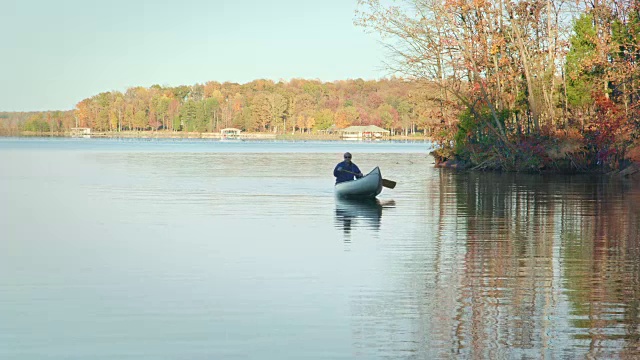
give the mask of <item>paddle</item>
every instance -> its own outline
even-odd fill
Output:
[[[385,187],[392,189],[394,189],[396,185],[396,182],[391,180],[385,179],[383,177],[382,181],[382,185]],[[357,175],[358,174],[347,170],[342,169],[341,171],[349,173],[355,175]]]
[[[394,189],[396,185],[396,182],[391,180],[385,179],[383,177],[382,181],[382,185],[385,187],[392,189]]]

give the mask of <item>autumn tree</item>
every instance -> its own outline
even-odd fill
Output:
[[[541,136],[542,124],[554,125],[557,103],[556,66],[562,53],[560,33],[556,30],[572,18],[570,13],[563,13],[563,2],[543,1],[464,1],[408,0],[385,4],[375,0],[360,0],[359,5],[358,23],[383,35],[390,54],[387,65],[391,71],[402,74],[416,81],[424,81],[437,85],[440,90],[429,97],[442,106],[458,106],[449,100],[453,97],[458,105],[462,105],[470,116],[466,117],[467,125],[456,139],[468,153],[458,155],[478,160],[492,167],[516,170],[528,166],[529,156],[516,148],[519,143],[518,122],[525,121],[530,136]],[[427,115],[434,107],[430,106],[422,109],[415,108],[420,114],[438,119],[446,112],[441,109],[440,116]],[[442,145],[448,144],[453,138],[443,137]],[[477,146],[479,138],[483,138],[483,146]],[[518,103],[516,99],[525,99],[524,103]]]
[[[356,108],[352,106],[348,106],[339,109],[335,114],[335,124],[338,129],[342,129],[353,125],[357,118],[358,114]]]
[[[592,60],[596,52],[596,45],[594,41],[596,35],[592,17],[593,16],[585,14],[576,20],[574,27],[575,34],[570,39],[571,47],[566,58],[565,72],[567,77],[566,84],[566,101],[571,108],[580,112],[577,114],[580,118],[582,128],[584,128],[584,114],[592,106],[593,102],[592,94],[595,89],[593,87],[593,77],[597,71],[593,66]]]
[[[252,106],[251,105],[252,112],[251,112],[256,124],[260,130],[265,131],[268,129],[271,124],[272,118],[271,106],[271,102],[268,94],[264,92],[260,92],[254,99]]]
[[[285,116],[288,104],[287,100],[284,96],[279,93],[272,93],[268,96],[271,121],[271,123],[273,126],[273,131],[277,133],[279,128],[284,130],[282,132],[286,131]]]
[[[49,132],[50,130],[50,126],[43,118],[43,114],[34,114],[29,117],[24,126],[24,130],[27,131],[40,133]]]
[[[319,130],[325,130],[331,127],[334,123],[334,117],[333,112],[329,109],[322,109],[324,110],[317,111],[314,116],[315,122],[315,128]]]

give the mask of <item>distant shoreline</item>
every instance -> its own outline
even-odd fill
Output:
[[[220,133],[213,133],[161,131],[133,131],[111,132],[98,132],[85,135],[75,135],[70,132],[30,132],[22,131],[20,132],[12,132],[0,133],[0,137],[37,137],[46,138],[50,137],[65,138],[121,138],[160,139],[201,139],[224,140],[309,140],[336,141],[375,141],[378,139],[362,139],[348,140],[341,138],[339,134],[284,134],[262,133],[241,133],[238,138],[223,138]],[[410,136],[397,135],[393,136],[387,136],[378,140],[403,140],[432,141],[427,137],[420,135]]]
[[[179,132],[169,131],[133,131],[111,132],[98,132],[87,135],[75,135],[70,132],[49,132],[43,133],[19,131],[20,132],[0,132],[0,138],[67,138],[120,139],[194,139],[218,141],[258,141],[262,140],[299,141],[350,141],[355,142],[398,141],[415,141],[434,142],[429,138],[421,135],[411,136],[388,136],[378,139],[344,139],[338,134],[299,134],[247,133],[241,133],[239,138],[222,138],[220,133]],[[620,169],[608,172],[605,174],[621,177],[631,177],[638,178],[640,173],[640,147],[631,149],[627,155],[629,163]],[[483,171],[474,169],[470,163],[452,158],[442,157],[437,151],[429,153],[436,158],[435,168],[447,168],[465,171]],[[541,170],[537,173],[556,174],[574,174],[578,173],[595,174],[604,174],[598,169],[594,169],[579,171],[561,168],[553,170]]]

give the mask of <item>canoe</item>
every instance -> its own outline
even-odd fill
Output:
[[[371,172],[359,179],[339,183],[335,185],[335,194],[339,197],[349,199],[374,199],[377,195],[381,193],[383,185],[382,184],[382,176],[379,167],[375,167]]]

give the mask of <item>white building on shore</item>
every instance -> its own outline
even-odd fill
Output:
[[[378,139],[383,137],[389,135],[390,131],[384,129],[374,125],[369,125],[367,126],[351,126],[344,129],[339,130],[343,139]]]

